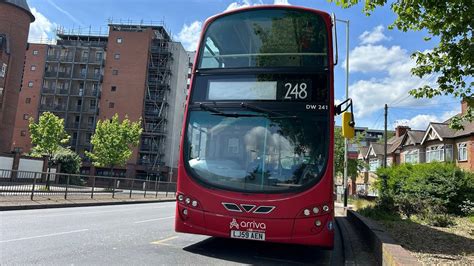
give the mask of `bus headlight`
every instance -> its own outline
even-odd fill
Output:
[[[307,216],[311,215],[310,214],[310,210],[309,209],[305,209],[304,211],[304,215]]]
[[[179,194],[178,196],[178,200],[181,201],[183,201],[184,197],[182,194]]]
[[[317,214],[319,213],[319,208],[318,207],[314,207],[313,210],[314,213]]]
[[[328,212],[329,210],[329,209],[328,205],[324,205],[323,208],[323,209],[324,212]]]
[[[183,215],[187,216],[188,214],[188,210],[187,209],[183,209],[182,214],[183,212]]]
[[[192,202],[192,206],[195,207],[197,207],[198,203],[196,200],[193,200]]]
[[[186,198],[185,201],[186,204],[190,204],[191,203],[191,199],[190,198]]]
[[[315,223],[316,226],[319,227],[321,226],[321,221],[320,220],[316,220]]]

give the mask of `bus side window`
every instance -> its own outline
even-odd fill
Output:
[[[204,47],[202,58],[201,68],[218,68],[223,67],[222,60],[219,56],[220,56],[220,52],[219,50],[214,43],[212,39],[208,37],[206,40],[206,43]]]

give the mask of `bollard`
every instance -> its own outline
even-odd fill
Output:
[[[134,184],[134,179],[132,179],[132,185],[131,183],[129,198],[133,197],[132,196],[132,192]]]
[[[69,184],[70,180],[70,175],[67,175],[67,180],[66,185],[64,198],[65,200],[67,199],[68,189]]]
[[[32,188],[30,199],[33,200],[34,196],[34,193],[36,181],[36,175],[38,174],[35,174],[33,179],[33,183]]]
[[[112,198],[115,198],[115,192],[116,180],[117,182],[116,178],[113,178],[113,185]]]
[[[93,178],[92,183],[93,181],[92,186],[91,195],[91,199],[93,199],[95,187],[95,176],[92,176],[92,180]]]

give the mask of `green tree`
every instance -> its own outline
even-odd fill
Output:
[[[92,159],[94,165],[98,167],[107,167],[111,169],[112,175],[114,167],[119,166],[124,166],[125,164],[132,154],[132,148],[137,146],[142,132],[141,121],[132,122],[126,117],[121,123],[116,113],[109,121],[109,119],[97,122],[96,129],[94,134],[91,139],[93,150],[92,152],[86,152],[87,156]]]
[[[344,139],[342,136],[341,128],[334,128],[334,145],[335,153],[334,151],[335,175],[343,175],[344,171]],[[353,186],[355,185],[355,181],[360,170],[365,166],[363,162],[357,159],[352,159],[348,158],[348,177],[350,177],[352,181]],[[360,141],[358,135],[354,141],[356,143]]]
[[[39,118],[38,122],[36,124],[33,118],[30,118],[29,123],[29,128],[31,140],[34,146],[31,154],[36,154],[42,156],[48,156],[48,173],[51,171],[52,159],[56,152],[57,152],[62,148],[61,145],[66,144],[69,140],[69,136],[66,132],[64,128],[64,120],[49,112],[44,112]],[[46,186],[49,190],[49,174],[46,182]]]
[[[424,39],[428,41],[434,37],[439,39],[439,43],[428,52],[415,52],[412,56],[416,61],[416,66],[411,70],[412,74],[422,78],[433,74],[437,76],[437,88],[427,85],[417,88],[413,88],[409,93],[416,98],[430,98],[440,95],[452,95],[463,100],[468,103],[468,111],[462,116],[454,118],[451,123],[451,128],[462,129],[462,121],[474,121],[474,99],[472,89],[474,81],[465,82],[474,75],[474,37],[473,33],[474,21],[474,0],[449,0],[445,1],[433,0],[415,0],[411,1],[395,0],[390,3],[391,10],[398,16],[389,28],[396,28],[405,32],[410,30],[417,31],[425,30],[428,34]],[[368,16],[376,7],[387,5],[387,0],[366,0],[363,10]],[[362,0],[327,0],[345,8],[358,4]]]

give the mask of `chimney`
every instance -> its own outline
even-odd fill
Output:
[[[461,102],[461,113],[462,115],[467,113],[468,103],[464,98]]]
[[[395,133],[396,137],[399,137],[404,135],[407,131],[411,130],[411,128],[407,126],[402,126],[400,125],[395,128]]]

